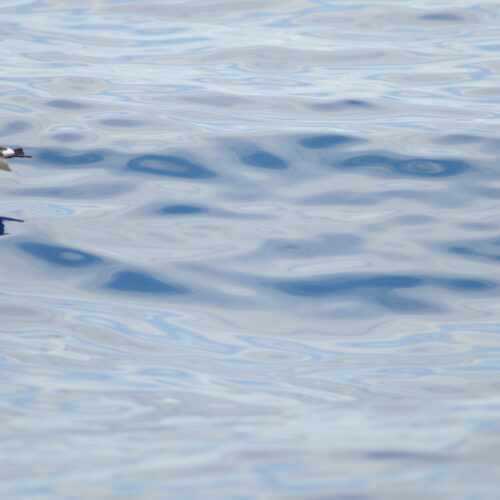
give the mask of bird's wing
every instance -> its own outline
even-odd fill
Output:
[[[2,156],[0,154],[0,169],[3,170],[7,171],[11,171],[11,170],[8,164],[6,159]]]
[[[24,222],[24,220],[8,217],[3,216],[1,217],[0,218],[0,222],[3,222],[4,220],[9,221]]]

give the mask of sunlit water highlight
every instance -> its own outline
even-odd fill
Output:
[[[5,0],[0,6],[2,25],[1,133],[3,146],[23,146],[33,160],[9,159],[13,173],[2,172],[1,216],[25,221],[2,220],[6,234],[1,237],[2,437],[1,498],[279,499],[494,498],[498,495],[500,276],[498,137],[498,5],[469,2],[370,2],[307,0],[253,2],[122,0]]]

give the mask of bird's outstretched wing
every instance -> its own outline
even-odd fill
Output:
[[[0,154],[0,169],[3,170],[7,171],[11,171],[11,169],[8,164],[6,159],[2,156]]]

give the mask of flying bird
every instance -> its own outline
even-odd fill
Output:
[[[31,156],[25,155],[23,148],[13,148],[15,149],[4,147],[0,147],[0,169],[7,171],[11,171],[11,170],[6,159],[9,158],[19,157],[20,158],[31,158]]]
[[[0,236],[6,234],[5,231],[5,226],[3,221],[9,221],[24,222],[23,220],[19,219],[12,218],[8,217],[0,217]]]

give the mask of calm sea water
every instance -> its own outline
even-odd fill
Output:
[[[2,76],[0,84],[1,146],[23,147],[34,159],[11,159],[12,173],[1,172],[1,215],[26,222],[4,220],[6,234],[1,237],[1,436],[0,497],[6,499],[422,499],[494,499],[500,486],[500,293],[499,70],[500,4],[468,1],[350,1],[306,0],[272,1],[176,0],[4,0],[0,3]]]

